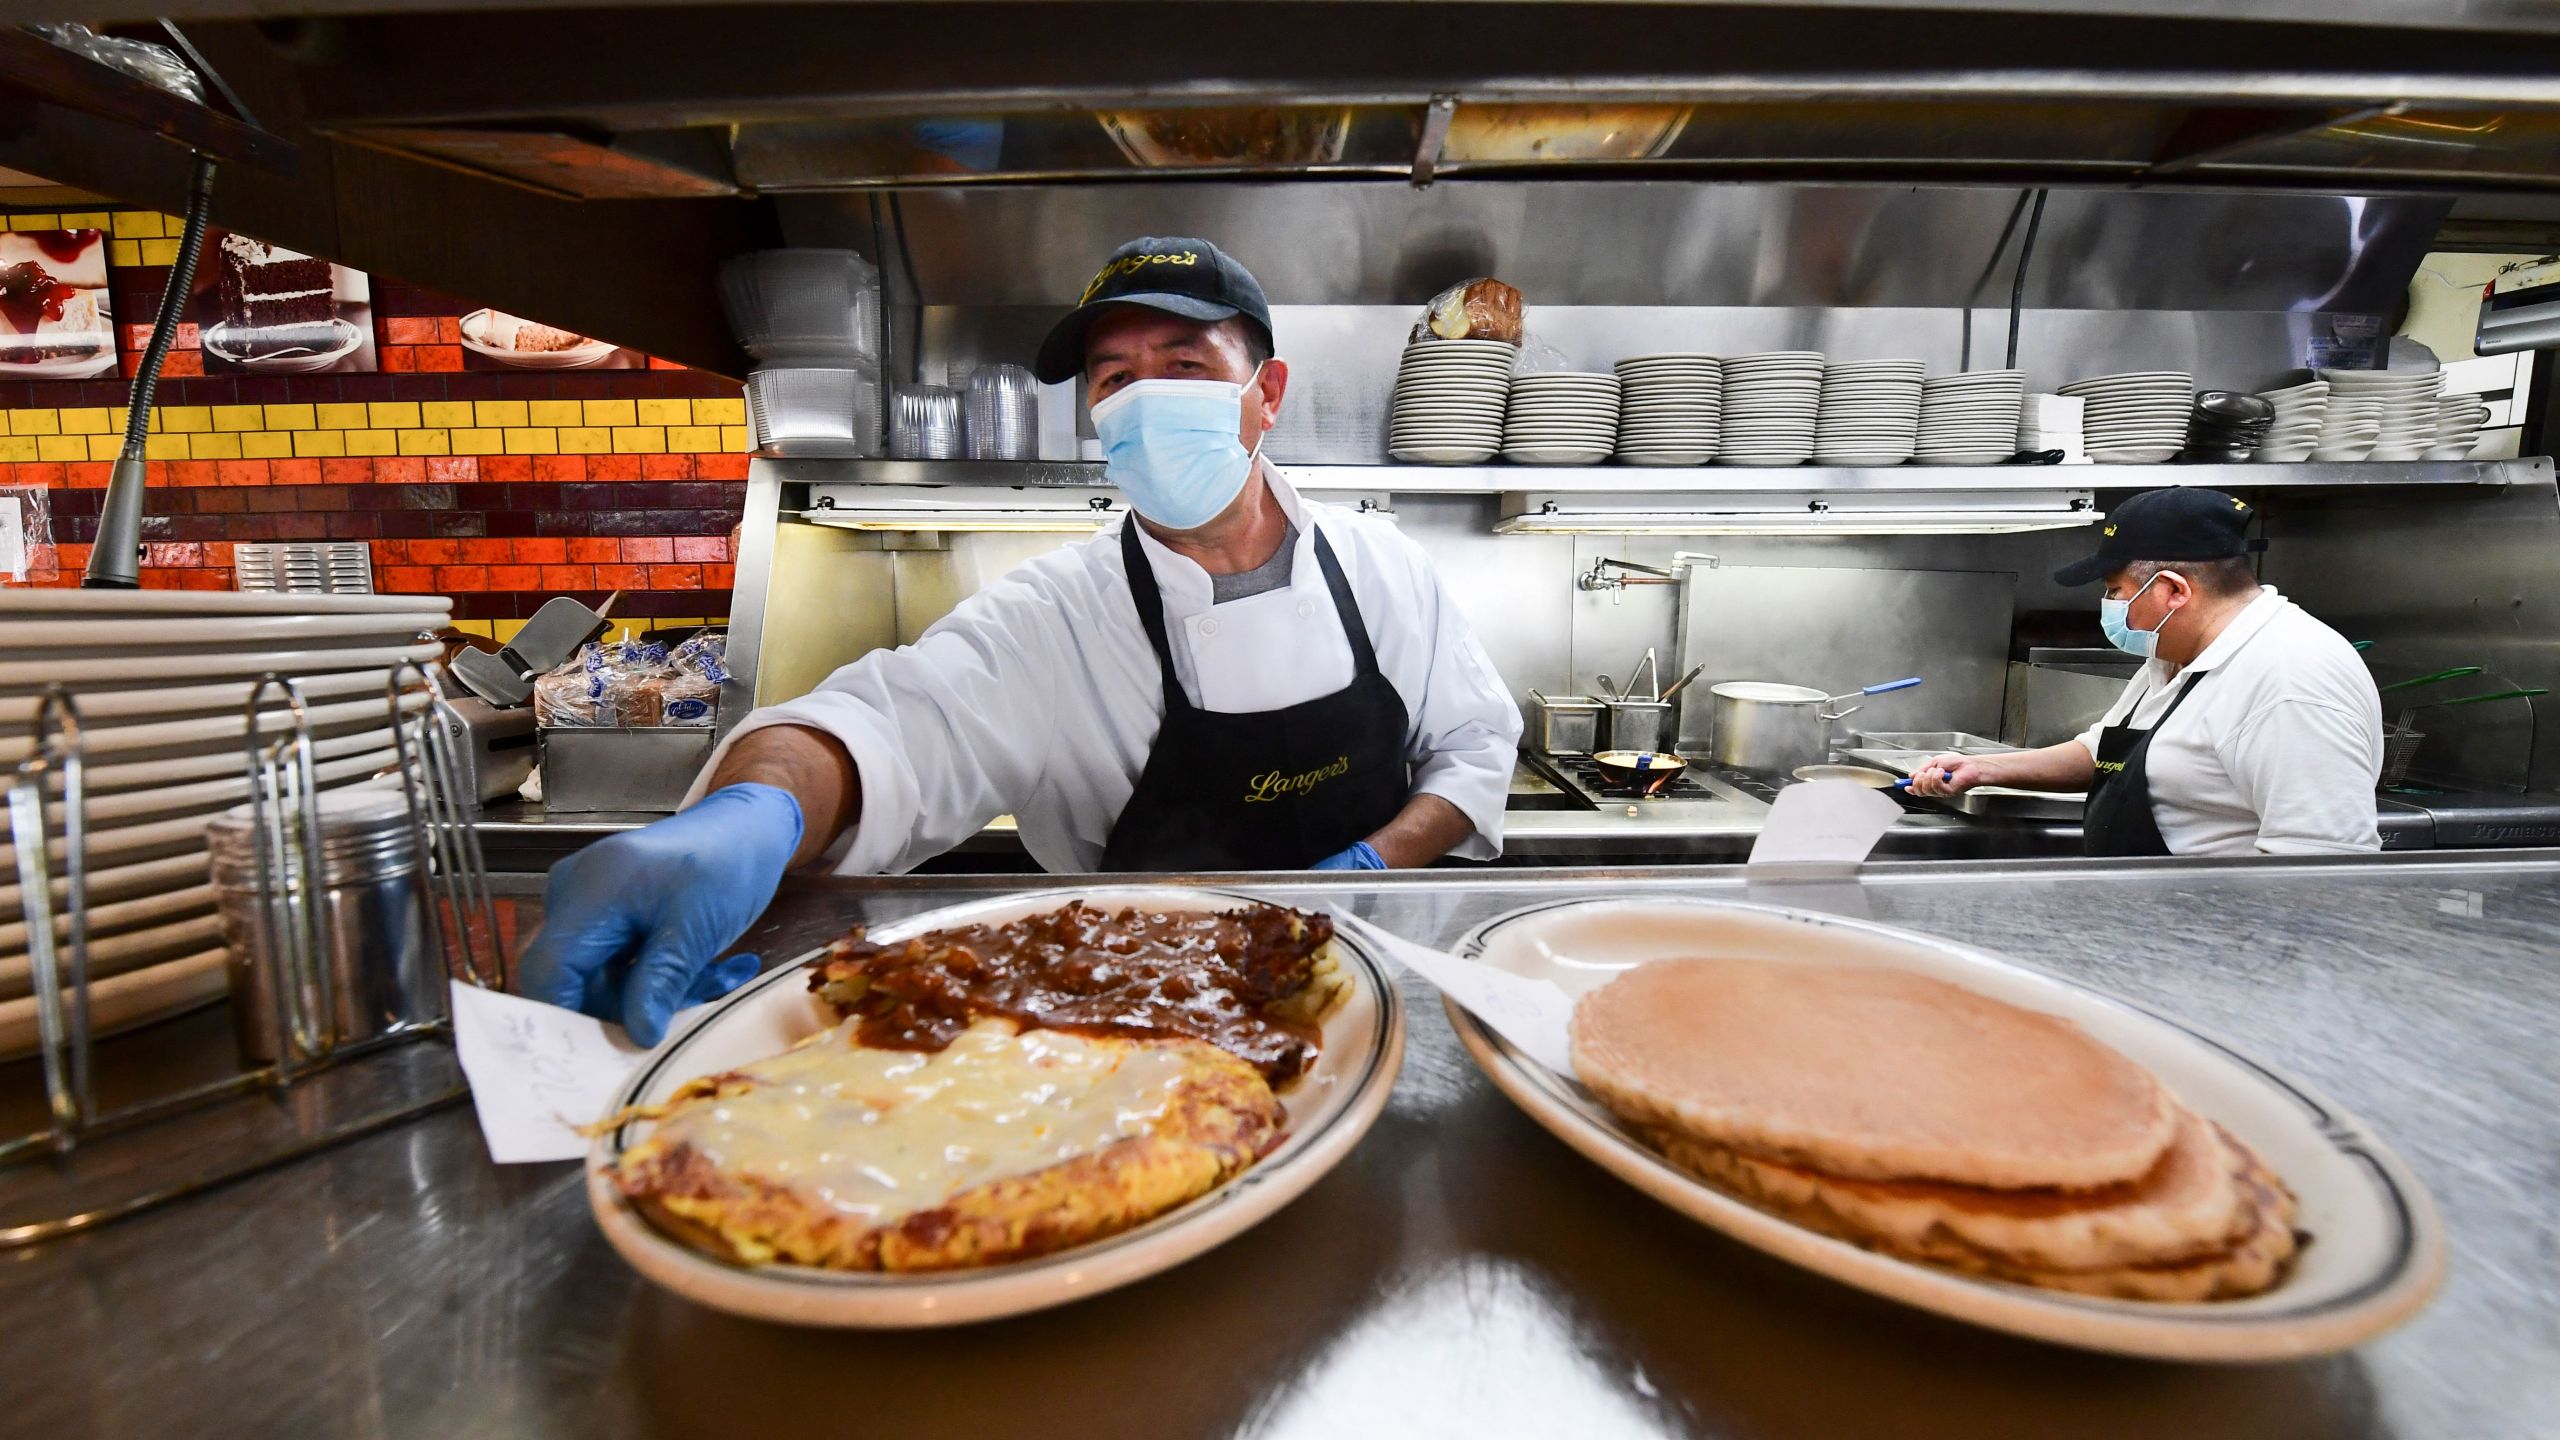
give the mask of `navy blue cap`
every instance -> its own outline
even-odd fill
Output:
[[[2076,586],[2102,580],[2136,561],[2199,561],[2235,558],[2264,547],[2246,534],[2255,507],[2226,493],[2202,487],[2176,487],[2143,492],[2124,501],[2106,518],[2097,552],[2054,573],[2056,584]]]
[[[1249,271],[1209,241],[1190,237],[1141,237],[1117,248],[1089,283],[1072,311],[1054,326],[1039,349],[1032,370],[1044,384],[1068,380],[1082,373],[1086,334],[1099,316],[1115,305],[1138,305],[1208,323],[1242,316],[1257,328],[1266,347],[1273,345],[1269,307],[1261,286]]]

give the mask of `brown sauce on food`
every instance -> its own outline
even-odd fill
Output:
[[[811,988],[860,1018],[857,1035],[869,1047],[940,1050],[976,1019],[995,1017],[1078,1034],[1129,1037],[1181,1036],[1206,1041],[1254,1066],[1278,1089],[1311,1066],[1322,1041],[1317,1027],[1269,1014],[1267,1007],[1296,993],[1310,981],[1314,955],[1334,937],[1331,917],[1258,904],[1222,913],[1153,913],[1127,908],[1113,914],[1075,901],[1059,909],[996,925],[970,925],[937,930],[891,945],[874,944],[857,929],[812,970]]]

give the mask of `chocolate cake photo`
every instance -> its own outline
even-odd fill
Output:
[[[211,241],[192,308],[200,324],[201,345],[208,372],[297,373],[368,371],[376,368],[370,314],[368,277],[330,262],[234,232]]]
[[[107,278],[107,243],[102,230],[0,232],[0,373],[19,378],[83,379],[112,372],[117,362]]]

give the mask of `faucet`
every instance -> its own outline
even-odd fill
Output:
[[[1608,557],[1595,558],[1590,568],[1576,577],[1576,588],[1588,592],[1608,592],[1614,605],[1622,603],[1624,590],[1629,585],[1676,585],[1682,582],[1693,564],[1714,569],[1720,563],[1715,555],[1702,552],[1676,551],[1671,569]]]

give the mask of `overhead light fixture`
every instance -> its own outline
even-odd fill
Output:
[[[867,484],[812,485],[810,506],[797,513],[801,521],[835,528],[886,532],[1093,533],[1129,512],[1126,500],[1116,490],[1104,487],[897,486]],[[1384,494],[1328,495],[1326,499],[1392,520],[1395,515]]]
[[[1777,535],[1794,536],[1841,535],[1997,534],[2080,527],[2101,519],[2091,491],[1838,495],[1810,498],[1801,494],[1579,495],[1529,493],[1507,496],[1496,534]]]

